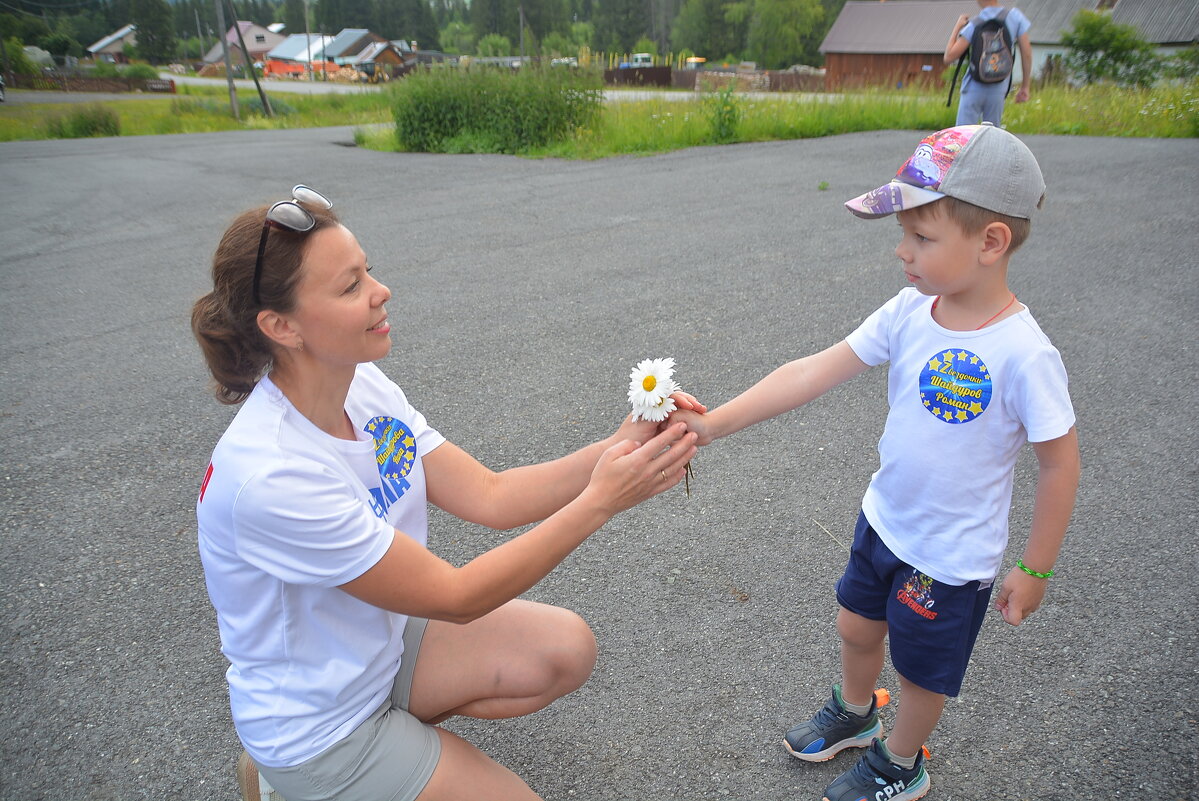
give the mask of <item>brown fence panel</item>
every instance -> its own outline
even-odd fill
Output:
[[[604,75],[605,83],[611,85],[629,85],[670,87],[672,83],[671,76],[672,68],[668,66],[660,67],[632,68],[605,70]]]
[[[100,78],[52,74],[45,74],[36,76],[15,75],[11,87],[44,91],[100,92],[111,93],[142,91],[156,93],[176,93],[175,81],[168,79],[136,79],[117,77]]]

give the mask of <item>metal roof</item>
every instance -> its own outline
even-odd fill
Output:
[[[1112,20],[1117,23],[1132,25],[1137,28],[1142,38],[1154,44],[1191,44],[1199,40],[1199,4],[1193,0],[1119,0],[1112,12]]]
[[[313,60],[312,56],[313,52],[319,54],[326,45],[331,41],[333,37],[316,34],[292,34],[282,42],[267,53],[267,58],[285,61],[294,61],[306,63]]]
[[[1071,29],[1075,15],[1081,10],[1094,10],[1098,5],[1098,0],[1022,0],[1016,5],[1029,19],[1031,23],[1029,34],[1032,44],[1060,44],[1062,31]]]
[[[129,34],[136,30],[135,24],[128,24],[106,37],[105,37],[91,45],[86,49],[93,53],[98,52],[104,48],[122,39]]]
[[[348,55],[348,51],[360,43],[365,38],[370,37],[370,30],[365,29],[344,29],[337,33],[325,47],[322,58],[331,60],[337,57]],[[362,48],[354,48],[356,52]]]
[[[941,53],[954,23],[959,14],[976,15],[980,6],[973,0],[848,0],[819,48],[821,53]],[[1111,15],[1114,22],[1135,26],[1141,37],[1154,44],[1189,44],[1199,40],[1199,3],[1194,0],[1117,0]],[[1014,4],[1031,20],[1030,39],[1033,44],[1051,45],[1060,43],[1062,32],[1071,28],[1075,15],[1081,10],[1095,10],[1100,0],[1019,0]]]
[[[975,0],[901,0],[889,2],[878,2],[874,0],[848,0],[820,46],[821,53],[943,53],[954,23],[960,14],[975,15],[979,8]]]

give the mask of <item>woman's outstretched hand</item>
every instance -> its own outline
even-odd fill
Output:
[[[612,515],[630,508],[651,497],[675,486],[684,477],[684,467],[697,451],[695,434],[687,432],[685,426],[680,423],[671,425],[642,444],[632,439],[625,439],[608,448],[599,459],[584,494],[591,494],[594,500]],[[658,425],[653,423],[639,423],[634,425]]]

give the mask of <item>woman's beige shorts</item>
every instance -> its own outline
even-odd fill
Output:
[[[400,670],[394,681],[391,697],[347,737],[316,756],[296,766],[284,768],[259,767],[260,772],[287,801],[413,801],[423,789],[437,766],[440,754],[440,741],[435,727],[422,723],[408,712],[412,678],[427,620],[420,618],[409,618],[404,634],[405,648]]]

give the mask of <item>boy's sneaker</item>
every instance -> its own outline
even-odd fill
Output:
[[[242,801],[284,801],[283,797],[275,790],[271,786],[261,774],[255,764],[246,752],[242,750],[237,763],[236,773]]]
[[[866,799],[885,799],[889,801],[913,801],[922,797],[930,790],[930,780],[924,768],[925,756],[923,750],[918,754],[913,768],[905,769],[891,762],[883,748],[881,740],[876,740],[862,756],[854,767],[834,780],[825,790],[824,801],[862,801]]]
[[[830,759],[842,750],[852,747],[867,747],[877,737],[883,737],[883,729],[877,713],[878,707],[886,703],[888,697],[882,690],[872,698],[870,711],[865,715],[857,715],[846,710],[842,704],[840,684],[833,686],[832,696],[825,706],[809,720],[794,727],[787,732],[784,739],[784,746],[792,756],[807,761],[824,761]]]

